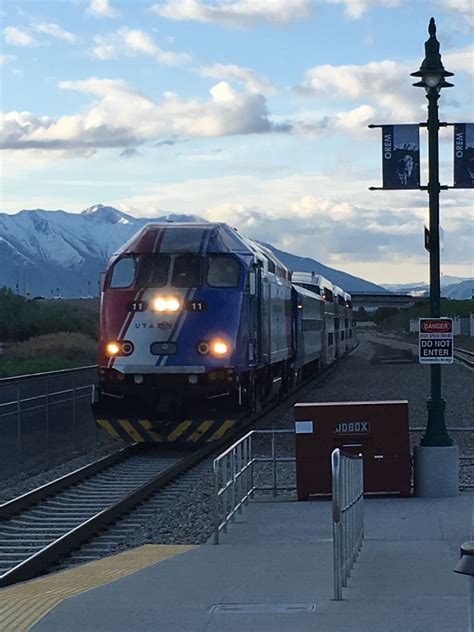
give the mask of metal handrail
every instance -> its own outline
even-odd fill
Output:
[[[23,382],[31,380],[37,380],[48,379],[54,377],[77,373],[81,373],[97,369],[97,365],[87,365],[87,366],[56,370],[15,376],[0,378],[0,386],[14,384],[18,382]]]
[[[253,430],[249,432],[218,456],[213,462],[214,484],[214,543],[219,544],[219,531],[226,533],[229,522],[234,521],[237,513],[241,514],[244,506],[248,504],[255,491],[271,491],[274,497],[278,491],[286,491],[295,488],[287,486],[279,487],[277,483],[277,463],[290,462],[295,462],[295,457],[277,457],[276,452],[276,435],[289,434],[294,434],[294,430],[287,429],[281,430]],[[272,462],[272,486],[258,487],[254,481],[254,464]],[[253,438],[257,435],[271,435],[271,455],[267,457],[263,456],[253,456]]]
[[[363,491],[363,463],[362,454],[354,455],[342,452],[338,447],[331,453],[332,481],[332,502],[333,536],[334,593],[334,600],[342,600],[342,588],[347,586],[347,580],[362,545],[364,534]]]

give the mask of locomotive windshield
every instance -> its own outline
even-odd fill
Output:
[[[200,288],[205,281],[208,285],[215,288],[238,288],[240,281],[242,268],[240,262],[234,257],[229,255],[211,254],[207,256],[196,254],[185,254],[173,255],[161,253],[125,256],[117,260],[113,266],[109,284],[110,289],[121,289],[128,288],[134,285],[138,287],[162,287],[169,284],[176,288]]]
[[[174,262],[172,280],[172,286],[179,288],[186,288],[199,287],[202,283],[203,257],[199,255],[188,254],[176,256]]]
[[[143,255],[140,264],[138,274],[137,283],[139,286],[150,287],[160,287],[165,285],[167,281],[170,263],[170,256],[168,255],[155,253],[151,255]]]
[[[241,265],[237,260],[230,256],[224,255],[211,255],[208,257],[207,278],[207,284],[214,287],[235,288],[239,286],[241,269]]]
[[[120,259],[114,264],[109,287],[114,289],[131,287],[135,279],[137,267],[139,261],[139,257],[131,255],[133,256],[127,256]]]

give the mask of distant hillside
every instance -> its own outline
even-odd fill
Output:
[[[290,270],[295,270],[309,272],[314,272],[323,276],[349,293],[354,292],[380,292],[391,293],[386,288],[347,273],[328,267],[316,260],[310,258],[297,256],[280,250],[268,244],[264,244],[273,251]]]
[[[443,275],[441,278],[441,296],[453,299],[470,299],[474,294],[474,278],[466,278]],[[392,292],[419,295],[429,296],[429,284],[423,282],[419,283],[397,284],[386,284],[384,287]]]
[[[148,218],[137,218],[112,207],[97,204],[79,213],[70,213],[62,210],[50,211],[39,209],[21,211],[13,215],[0,212],[0,286],[5,285],[24,295],[51,297],[59,295],[65,297],[97,296],[100,274],[105,268],[108,259],[115,251],[146,223],[164,221],[207,221],[193,215],[171,214]],[[299,257],[273,248],[274,251],[291,270],[315,270],[346,291],[386,291],[382,287],[326,266],[312,259]]]

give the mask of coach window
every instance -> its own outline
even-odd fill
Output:
[[[137,284],[144,287],[160,287],[165,285],[167,281],[170,261],[169,255],[158,253],[144,256],[139,266]]]
[[[324,294],[323,292],[324,297],[327,302],[333,302],[333,294],[331,290],[327,288],[324,288]]]
[[[121,258],[117,261],[115,263],[112,270],[112,274],[109,286],[111,289],[128,288],[133,284],[135,278],[137,266],[139,258],[135,256],[127,256]]]
[[[174,261],[172,280],[172,286],[180,288],[188,288],[199,287],[202,282],[202,274],[203,260],[202,255],[186,254],[177,256]]]
[[[239,262],[231,256],[225,255],[208,255],[207,276],[207,284],[212,287],[229,288],[236,288],[240,285],[241,267]]]

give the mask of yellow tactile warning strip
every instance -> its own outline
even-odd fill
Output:
[[[0,590],[0,632],[27,632],[36,623],[66,598],[76,595],[132,573],[140,569],[195,548],[193,545],[155,545],[149,544],[76,567]]]

